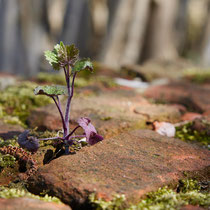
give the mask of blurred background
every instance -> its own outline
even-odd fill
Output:
[[[49,70],[50,66],[44,62],[43,50],[52,49],[55,44],[61,40],[66,44],[70,44],[74,43],[80,50],[80,57],[89,57],[117,71],[123,66],[136,64],[143,65],[151,61],[183,63],[189,62],[206,68],[210,67],[210,0],[0,0],[0,71],[19,75],[30,76],[36,75],[39,71]]]

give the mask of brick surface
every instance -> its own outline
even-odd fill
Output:
[[[159,187],[173,182],[183,177],[183,171],[195,171],[202,170],[210,164],[209,151],[194,145],[192,145],[176,139],[161,136],[154,131],[146,130],[137,130],[119,134],[112,138],[103,140],[103,141],[93,146],[84,148],[74,155],[64,156],[54,160],[47,165],[40,168],[35,175],[29,178],[29,186],[32,191],[37,193],[47,189],[52,193],[60,198],[66,203],[70,204],[74,208],[82,205],[86,202],[89,195],[94,192],[100,197],[109,200],[115,193],[125,194],[128,200],[135,200],[150,191],[155,190]]]

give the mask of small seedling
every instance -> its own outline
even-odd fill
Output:
[[[42,139],[38,139],[32,136],[29,136],[29,131],[27,130],[20,134],[18,140],[19,145],[23,148],[25,148],[32,152],[36,152],[39,147],[39,141],[44,140],[56,140],[61,141],[65,149],[65,154],[69,154],[69,147],[79,138],[86,138],[87,143],[92,145],[104,139],[97,133],[95,127],[91,124],[90,119],[82,117],[77,121],[78,125],[71,132],[69,128],[70,114],[70,108],[72,99],[74,92],[74,87],[75,79],[78,73],[86,70],[93,71],[93,66],[90,59],[83,59],[79,60],[79,50],[73,45],[64,45],[62,41],[61,43],[56,45],[52,51],[45,51],[45,56],[54,70],[58,70],[63,69],[64,74],[66,82],[66,86],[55,85],[53,86],[38,86],[34,91],[34,95],[45,95],[52,98],[59,112],[62,121],[63,129],[63,137],[55,137]],[[67,95],[67,100],[64,113],[62,109],[59,97],[59,95]],[[80,127],[84,129],[84,135],[75,135],[75,131]]]

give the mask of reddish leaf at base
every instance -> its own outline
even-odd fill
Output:
[[[98,134],[97,133],[96,129],[95,128],[90,122],[91,122],[90,119],[82,117],[78,121],[79,126],[81,126],[84,130],[86,136],[87,142],[91,145],[93,145],[97,143],[98,142],[103,140],[103,137]]]

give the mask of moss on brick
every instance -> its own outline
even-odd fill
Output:
[[[93,194],[89,197],[92,207],[97,210],[113,210],[117,209],[138,210],[142,209],[155,210],[166,210],[164,209],[173,210],[178,209],[182,206],[190,204],[193,205],[197,205],[207,207],[210,205],[210,193],[201,193],[199,183],[195,180],[189,179],[187,180],[181,180],[182,186],[179,193],[172,189],[167,186],[158,189],[157,191],[148,193],[145,198],[138,203],[133,205],[127,206],[125,195],[117,195],[110,201],[105,201],[101,199],[97,199],[97,197]]]

